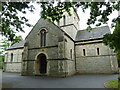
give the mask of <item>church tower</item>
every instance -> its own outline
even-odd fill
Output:
[[[63,16],[60,20],[59,22],[55,22],[56,26],[57,24],[62,30],[63,28],[63,32],[64,30],[74,41],[75,39],[75,35],[76,37],[77,32],[79,29],[79,21],[80,21],[79,17],[75,8],[71,8],[71,9],[70,13],[73,15],[69,16],[70,15],[66,12],[64,12]]]

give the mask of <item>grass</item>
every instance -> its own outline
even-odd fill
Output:
[[[118,88],[118,80],[113,80],[106,82],[105,85],[106,88]]]

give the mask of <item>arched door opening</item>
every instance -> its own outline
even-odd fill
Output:
[[[39,63],[38,62],[39,66],[38,64],[39,68],[38,66],[39,69],[39,71],[41,74],[45,74],[47,71],[47,63],[45,54],[40,54],[40,56],[39,54],[37,58]]]

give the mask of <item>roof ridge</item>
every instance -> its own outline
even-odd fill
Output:
[[[108,25],[104,26],[97,27],[91,28],[93,29],[98,28],[109,27]],[[86,27],[86,29],[78,30],[79,31],[83,31],[87,29]]]

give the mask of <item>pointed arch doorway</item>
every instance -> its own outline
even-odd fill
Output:
[[[47,64],[46,55],[44,54],[40,54],[37,56],[38,66],[38,70],[40,74],[46,74],[47,72]]]

